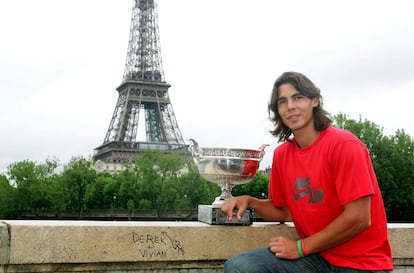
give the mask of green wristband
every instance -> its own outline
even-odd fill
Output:
[[[303,253],[302,247],[301,244],[301,240],[297,240],[297,246],[300,257],[303,258],[305,257]]]

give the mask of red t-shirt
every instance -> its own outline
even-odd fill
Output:
[[[350,240],[335,247],[326,250],[320,253],[331,265],[353,268],[363,270],[391,270],[393,266],[390,245],[388,239],[387,222],[382,198],[374,170],[366,147],[358,138],[345,130],[329,127],[321,132],[319,137],[311,146],[304,148],[299,148],[294,140],[284,143],[275,149],[269,185],[269,197],[277,207],[288,207],[296,229],[301,238],[307,237],[323,229],[331,222],[342,213],[344,205],[359,198],[369,195],[371,196],[371,226]]]

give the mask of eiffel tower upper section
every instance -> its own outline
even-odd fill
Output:
[[[123,79],[123,82],[132,81],[152,81],[165,82],[164,73],[162,65],[161,52],[158,27],[158,21],[155,0],[135,0],[132,14],[129,43],[126,62]]]
[[[124,73],[121,85],[117,89],[119,96],[111,121],[102,145],[95,149],[94,159],[110,163],[123,163],[129,161],[143,150],[158,148],[167,151],[177,151],[183,153],[188,153],[181,133],[176,120],[168,94],[169,85],[165,80],[161,56],[156,3],[155,0],[133,0],[133,6],[128,49]],[[146,141],[137,141],[138,131],[145,129]],[[145,119],[145,128],[138,128],[139,118]]]

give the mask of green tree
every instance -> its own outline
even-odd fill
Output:
[[[138,205],[142,197],[142,184],[139,180],[135,171],[131,168],[127,168],[116,176],[116,180],[119,181],[119,186],[117,192],[114,196],[116,196],[116,206],[120,208],[127,209],[135,209],[135,206]]]
[[[265,172],[258,171],[252,181],[248,183],[234,187],[232,193],[235,196],[245,195],[249,195],[260,199],[267,199],[268,194],[268,190],[269,176],[264,173]]]
[[[108,175],[107,177],[103,178],[105,181],[103,191],[104,200],[103,204],[104,204],[102,208],[107,208],[105,209],[114,208],[117,206],[117,198],[120,186],[123,182],[124,181],[119,179],[119,176],[115,175]]]
[[[142,205],[148,205],[148,201],[150,201],[153,208],[157,210],[158,217],[160,217],[161,212],[170,206],[174,201],[174,196],[176,196],[176,191],[173,186],[178,177],[178,173],[184,166],[185,160],[179,154],[174,152],[170,153],[165,153],[161,150],[157,149],[158,150],[147,150],[143,152],[137,157],[134,160],[134,164],[132,167],[135,171],[137,175],[137,180],[141,183],[140,187],[142,190],[142,197],[137,204]]]
[[[96,174],[96,179],[90,181],[86,186],[84,200],[84,207],[90,209],[97,209],[110,208],[112,203],[111,204],[112,198],[110,200],[106,195],[105,189],[107,185],[112,183],[114,179],[112,175],[108,173],[104,172],[102,173]]]
[[[50,210],[54,213],[56,217],[60,217],[62,213],[66,211],[69,207],[70,199],[70,192],[66,189],[64,184],[62,182],[61,176],[59,175],[55,175],[49,179],[49,196],[51,203],[51,205]]]
[[[394,136],[386,139],[382,144],[383,152],[382,156],[377,156],[376,161],[378,178],[380,182],[384,197],[384,201],[387,205],[387,214],[390,220],[397,221],[414,221],[414,212],[412,208],[414,207],[414,144],[413,139],[402,130],[397,130]]]
[[[50,185],[56,175],[54,172],[58,165],[57,160],[53,159],[48,159],[43,163],[39,163],[27,160],[11,164],[8,168],[7,172],[10,179],[16,188],[16,208],[20,213],[27,212],[31,212],[36,214],[42,211],[52,209],[52,202],[50,194]]]
[[[15,188],[11,186],[6,176],[2,175],[0,175],[0,219],[12,219],[17,216],[16,215],[17,212],[15,206]]]
[[[92,167],[92,160],[81,157],[73,157],[66,168],[61,175],[61,180],[62,186],[66,191],[70,193],[70,200],[68,206],[69,209],[76,209],[79,218],[82,218],[82,213],[85,208],[85,196],[87,188],[89,184],[93,184],[97,180],[97,175],[96,171]]]
[[[178,209],[193,209],[197,208],[199,204],[212,204],[215,198],[220,195],[221,191],[219,186],[204,179],[200,176],[196,167],[193,162],[189,162],[185,165],[187,166],[187,171],[180,176],[176,186],[180,190],[177,197],[176,204]]]

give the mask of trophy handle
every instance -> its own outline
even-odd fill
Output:
[[[267,144],[264,144],[258,149],[260,152],[260,154],[259,155],[261,159],[264,157],[265,153],[265,148],[271,145]]]

